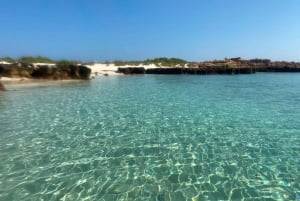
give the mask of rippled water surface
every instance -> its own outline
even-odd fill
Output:
[[[38,87],[25,87],[0,93],[0,201],[25,200],[100,200],[104,201],[129,200],[177,201],[184,200],[300,200],[300,74],[256,74],[254,75],[222,76],[172,76],[127,76],[103,77],[87,82]]]

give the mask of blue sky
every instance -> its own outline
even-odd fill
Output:
[[[0,37],[0,57],[5,56],[18,57],[28,55],[36,56],[40,55],[50,57],[54,59],[74,59],[86,61],[125,60],[141,60],[158,57],[177,57],[192,61],[199,61],[215,59],[220,59],[240,56],[247,59],[254,58],[268,58],[276,60],[300,61],[300,0],[161,0],[50,0],[28,0],[24,1],[18,0],[5,0],[1,2],[0,22],[1,26]]]

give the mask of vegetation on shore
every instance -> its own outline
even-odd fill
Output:
[[[118,60],[111,62],[106,62],[108,63],[112,63],[116,65],[117,66],[132,65],[130,66],[145,65],[154,64],[157,66],[165,66],[172,67],[179,66],[183,66],[186,64],[192,63],[185,60],[178,58],[173,58],[159,57],[161,58],[147,59],[143,61],[124,61]]]
[[[202,68],[212,68],[225,69],[246,68],[275,67],[279,67],[300,68],[300,63],[295,62],[277,61],[272,61],[268,59],[261,59],[257,58],[248,60],[243,59],[239,57],[231,58],[226,58],[222,60],[217,60],[198,62],[192,62],[184,60],[179,58],[175,58],[159,57],[159,58],[131,61],[125,61],[119,60],[102,62],[108,65],[113,64],[117,66],[140,66],[152,64],[162,67],[179,67]],[[78,65],[78,64],[85,65],[91,65],[95,62],[86,62],[70,60],[54,60],[46,57],[40,56],[24,56],[16,59],[9,57],[0,57],[0,61],[4,61],[10,63],[32,64],[33,63],[42,63],[49,64],[47,63],[56,64],[57,66]]]
[[[114,64],[117,66],[129,65],[136,66],[141,64],[143,65],[154,64],[158,66],[169,66],[167,67],[183,66],[186,64],[192,63],[185,60],[179,58],[175,58],[159,57],[161,58],[148,59],[141,61],[121,61],[123,60],[107,61],[104,63],[109,64]],[[10,63],[15,63],[19,62],[24,63],[53,63],[59,65],[64,65],[75,64],[82,63],[80,64],[90,65],[94,63],[95,62],[85,62],[69,60],[54,60],[46,57],[40,56],[32,57],[34,56],[24,56],[16,59],[9,57],[4,57],[0,58],[0,61],[4,61]]]
[[[149,59],[145,60],[144,64],[152,64],[150,63],[158,64],[160,66],[168,66],[173,67],[178,65],[183,66],[188,63],[190,63],[182,59],[178,58],[172,58],[160,57],[162,58]]]
[[[53,60],[49,58],[40,56],[34,57],[29,56],[25,56],[23,57],[22,57],[17,60],[18,62],[29,63],[53,63]]]
[[[10,57],[0,57],[0,61],[2,61],[10,63],[23,63],[27,64],[38,63],[52,64],[63,65],[77,64],[80,63],[85,64],[84,62],[71,60],[65,60],[67,59],[59,60],[54,60],[50,58],[41,56],[34,56],[36,57],[30,56],[22,56],[24,57],[16,58],[17,59]]]

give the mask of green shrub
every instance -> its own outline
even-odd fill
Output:
[[[11,63],[15,63],[16,62],[15,59],[14,59],[10,57],[2,57],[4,58],[0,58],[0,61],[3,61]]]
[[[148,59],[143,62],[145,64],[149,64],[153,63],[157,65],[173,67],[173,66],[180,65],[182,66],[189,62],[182,59],[176,58],[172,58],[160,57],[162,58]]]
[[[173,67],[177,65],[179,65],[183,66],[187,63],[190,63],[182,59],[176,58],[172,58],[160,57],[162,58],[149,59],[142,61],[125,61],[117,60],[113,62],[116,66],[128,65],[135,66],[139,65],[140,64],[148,65],[149,64],[153,64],[157,65]]]
[[[49,58],[40,56],[35,57],[29,56],[25,56],[18,59],[19,62],[28,63],[54,63],[54,61]]]
[[[77,63],[78,62],[66,60],[61,60],[56,62],[55,61],[56,65],[60,66],[64,66],[73,65]]]

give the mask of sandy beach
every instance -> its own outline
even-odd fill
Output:
[[[112,75],[123,75],[119,73],[117,73],[119,67],[120,68],[137,67],[144,67],[145,69],[152,68],[160,68],[154,64],[150,64],[146,65],[143,64],[135,65],[136,66],[130,65],[117,66],[114,64],[108,64],[100,63],[96,63],[92,65],[85,65],[90,68],[92,72],[91,71],[91,76]]]
[[[20,88],[29,87],[35,87],[53,85],[69,83],[80,82],[83,80],[44,80],[34,79],[22,77],[0,77],[0,82],[4,85],[7,90],[12,90]],[[146,65],[142,64],[133,66],[134,65],[129,65],[117,66],[114,64],[96,63],[92,65],[86,65],[87,67],[91,69],[91,78],[94,78],[104,76],[118,76],[123,75],[122,73],[118,73],[118,68],[138,67],[142,67],[146,69],[152,68],[162,68],[154,64],[150,64]],[[52,66],[55,64],[37,63],[33,63],[34,66],[45,65]],[[5,64],[10,64],[6,62]]]

